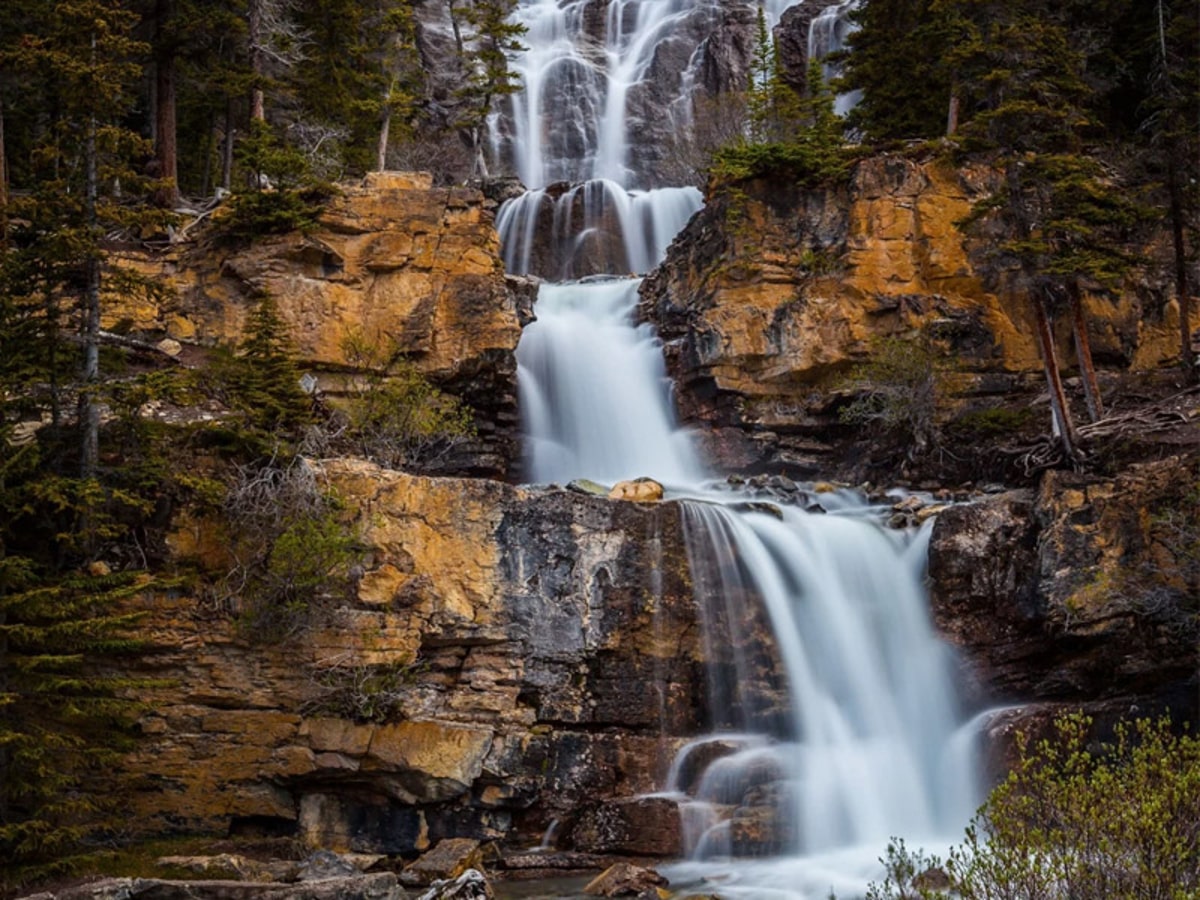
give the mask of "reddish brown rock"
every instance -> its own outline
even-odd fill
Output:
[[[622,853],[641,856],[674,857],[682,853],[681,825],[678,804],[672,799],[661,797],[648,797],[613,801],[599,804],[584,810],[572,825],[567,840],[574,849],[588,853]]]

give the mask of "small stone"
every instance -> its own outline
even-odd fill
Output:
[[[785,518],[780,507],[772,503],[764,501],[746,501],[732,504],[730,508],[743,512],[754,512],[767,514],[781,521]]]
[[[643,868],[627,863],[618,863],[611,866],[584,887],[583,893],[591,896],[614,897],[659,897],[658,888],[669,884],[667,879],[654,870]]]
[[[452,838],[441,841],[432,849],[404,869],[400,877],[401,882],[407,885],[429,885],[439,880],[453,881],[469,870],[477,870],[482,864],[482,854],[480,841],[466,838]]]
[[[359,874],[359,868],[337,854],[327,850],[318,850],[302,862],[297,872],[297,881],[312,881],[354,876]]]
[[[182,351],[182,344],[178,341],[171,338],[164,338],[155,345],[157,350],[169,356],[174,357],[178,356]]]
[[[616,484],[608,494],[609,499],[626,500],[637,502],[654,502],[659,501],[663,498],[664,492],[663,486],[658,482],[648,478],[640,478],[630,481],[623,481]]]
[[[567,489],[574,492],[590,495],[605,497],[609,495],[610,489],[600,483],[587,479],[576,479],[567,484]]]
[[[918,524],[923,523],[944,511],[948,508],[948,504],[936,504],[923,507],[917,511],[915,517]]]

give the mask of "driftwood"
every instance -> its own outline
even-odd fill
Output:
[[[1112,414],[1095,422],[1080,426],[1075,430],[1081,446],[1076,461],[1068,460],[1058,439],[1050,435],[1042,435],[1030,444],[999,448],[1000,454],[1015,457],[1015,462],[1027,476],[1049,469],[1061,467],[1070,462],[1077,470],[1085,468],[1090,455],[1086,448],[1101,441],[1129,437],[1142,437],[1151,434],[1164,432],[1193,422],[1200,428],[1200,387],[1192,387],[1157,402],[1121,413]]]

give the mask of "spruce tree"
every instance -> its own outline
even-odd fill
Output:
[[[510,65],[510,56],[524,49],[521,39],[527,27],[508,19],[514,6],[513,0],[473,0],[461,10],[463,18],[470,28],[470,36],[464,45],[462,63],[465,82],[459,93],[459,124],[466,134],[473,154],[473,174],[484,177],[488,174],[483,152],[483,131],[498,99],[515,94],[520,88],[520,76]]]
[[[965,146],[987,155],[1003,174],[997,192],[976,207],[974,219],[987,216],[1001,224],[1008,237],[997,250],[1013,267],[1015,286],[1030,298],[1050,392],[1055,428],[1067,458],[1078,459],[1080,449],[1060,373],[1050,322],[1061,307],[1068,307],[1091,417],[1103,414],[1079,295],[1085,290],[1115,288],[1132,261],[1121,252],[1122,237],[1137,220],[1138,212],[1114,183],[1115,176],[1087,151],[1085,138],[1094,124],[1087,111],[1094,96],[1084,78],[1085,54],[1075,48],[1062,18],[1047,14],[1035,1],[1000,4],[987,0],[957,0],[954,11],[959,32],[951,58],[971,113],[961,132]]]

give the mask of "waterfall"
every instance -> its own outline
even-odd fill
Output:
[[[848,36],[858,29],[851,17],[852,13],[861,6],[862,0],[839,0],[821,11],[811,22],[808,35],[807,58],[811,60],[824,60],[832,54],[846,49]],[[856,90],[838,95],[835,99],[833,111],[840,116],[845,116],[861,99],[861,91]],[[824,81],[829,82],[843,74],[839,64],[825,62],[822,67]]]
[[[492,143],[513,162],[530,191],[502,207],[497,218],[507,268],[552,277],[562,283],[544,283],[517,352],[526,475],[541,483],[587,478],[604,483],[645,475],[662,481],[681,508],[709,666],[708,697],[714,733],[694,739],[677,755],[663,789],[679,806],[690,859],[671,868],[672,879],[719,878],[722,897],[825,899],[832,888],[842,900],[862,895],[892,835],[926,846],[951,843],[979,800],[970,726],[963,726],[952,682],[953,660],[930,626],[922,580],[930,525],[908,532],[885,529],[880,511],[852,492],[800,491],[801,503],[781,504],[714,480],[701,462],[690,435],[677,427],[660,345],[651,327],[635,323],[640,278],[615,276],[647,271],[661,260],[671,239],[702,202],[695,188],[654,185],[638,135],[647,84],[665,78],[677,93],[660,114],[682,117],[705,52],[703,39],[717,0],[524,0],[515,15],[530,28],[518,67],[525,83],[507,115],[497,119]],[[809,52],[840,48],[856,0],[844,0],[816,17]],[[768,13],[777,18],[787,0],[775,0]]]
[[[653,159],[631,159],[632,150],[646,147],[632,138],[636,131],[629,104],[636,98],[640,109],[684,127],[690,120],[691,87],[703,58],[701,24],[720,13],[717,0],[613,0],[605,5],[591,0],[522,0],[514,17],[528,28],[524,39],[529,48],[515,63],[523,88],[513,96],[508,114],[496,120],[491,141],[513,165],[529,193],[505,203],[497,218],[508,272],[563,279],[603,273],[645,273],[661,258],[672,238],[702,203],[700,192],[693,187],[654,185]],[[678,85],[677,101],[663,109],[649,89],[663,79]]]
[[[703,474],[687,434],[674,428],[668,384],[659,343],[649,326],[636,327],[633,322],[639,279],[613,279],[541,286],[536,306],[537,320],[526,327],[517,352],[520,407],[522,411],[527,472],[534,482],[563,481],[584,477],[607,483],[652,473],[666,484],[692,484]]]

